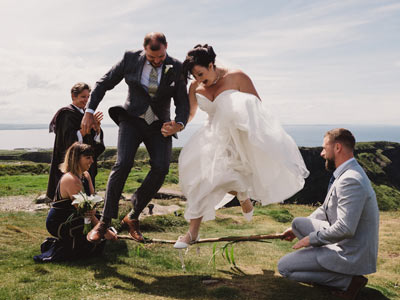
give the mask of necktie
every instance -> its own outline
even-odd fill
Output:
[[[158,87],[158,75],[157,70],[153,67],[152,66],[149,78],[148,91],[149,95],[153,98],[155,97]],[[143,116],[146,122],[146,123],[150,125],[152,123],[156,120],[156,117],[150,105],[146,111]]]
[[[334,175],[332,175],[329,181],[328,188],[328,193],[332,185],[335,180],[335,179]]]

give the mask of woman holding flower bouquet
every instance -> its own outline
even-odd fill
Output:
[[[87,241],[86,235],[90,228],[98,223],[100,216],[96,214],[95,206],[98,201],[99,197],[93,197],[94,193],[94,188],[88,170],[93,162],[93,150],[91,146],[76,142],[69,147],[66,153],[64,162],[61,166],[61,169],[64,174],[58,184],[54,201],[48,215],[46,222],[46,227],[50,234],[56,238],[48,238],[41,246],[42,254],[34,257],[34,261],[56,261],[100,255],[104,247],[104,241],[99,244],[94,244]],[[117,240],[116,234],[109,229],[104,237],[109,240]]]

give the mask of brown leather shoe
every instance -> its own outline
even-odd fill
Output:
[[[105,234],[107,230],[107,227],[105,223],[101,221],[99,221],[95,226],[87,235],[87,240],[92,243],[99,243],[103,239]]]
[[[130,219],[130,215],[129,214],[125,216],[121,222],[121,225],[124,226],[124,225],[128,227],[128,230],[130,235],[135,241],[139,242],[144,243],[144,239],[140,231],[139,220],[134,219]]]
[[[366,277],[359,275],[357,276],[353,276],[352,280],[347,290],[345,291],[333,291],[332,294],[340,298],[348,300],[352,300],[356,299],[359,292],[363,287],[367,284],[368,280]]]

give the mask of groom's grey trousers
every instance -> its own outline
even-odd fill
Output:
[[[278,264],[278,269],[281,275],[295,281],[310,283],[316,283],[322,285],[334,287],[343,290],[347,290],[353,276],[334,272],[324,268],[318,263],[317,259],[318,251],[322,251],[320,247],[308,247],[288,254],[281,258]],[[320,230],[329,227],[329,222],[303,217],[298,217],[293,220],[292,225],[292,230],[296,237],[300,240],[312,232]]]
[[[163,137],[161,133],[162,121],[156,121],[149,125],[142,119],[137,117],[133,117],[129,120],[120,121],[119,128],[117,154],[117,160],[110,173],[107,185],[103,215],[109,219],[118,217],[118,205],[123,188],[134,163],[134,158],[140,144],[143,142],[145,145],[150,157],[150,164],[151,168],[141,185],[133,195],[131,200],[133,205],[134,210],[133,217],[137,219],[139,215],[159,189],[163,183],[166,175],[168,174],[170,162],[172,146],[172,137]]]

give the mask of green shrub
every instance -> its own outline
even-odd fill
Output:
[[[274,219],[276,221],[282,223],[287,223],[292,221],[294,217],[293,216],[288,210],[284,208],[280,209],[270,209],[266,207],[262,207],[255,210],[254,215],[267,215]]]
[[[393,210],[397,210],[400,206],[400,192],[397,190],[393,188],[386,185],[378,185],[372,184],[376,194],[378,205],[380,210],[384,211]]]

